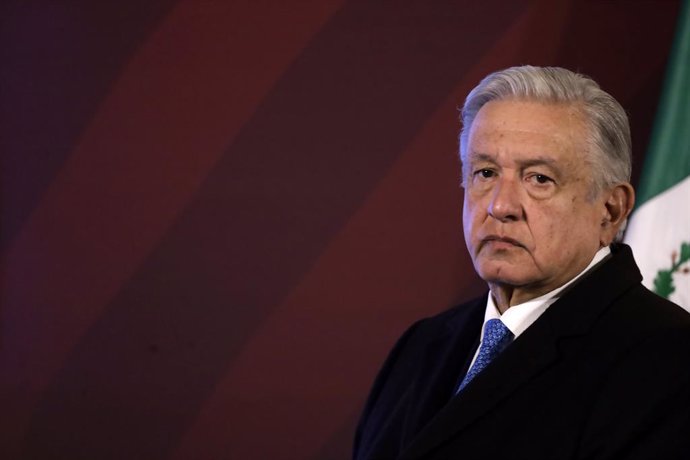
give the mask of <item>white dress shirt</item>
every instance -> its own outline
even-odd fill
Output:
[[[588,266],[576,276],[565,284],[541,296],[511,307],[506,310],[502,315],[496,306],[491,293],[488,297],[484,318],[484,324],[491,319],[500,319],[516,338],[521,334],[551,305],[558,299],[561,292],[570,285],[594,267],[611,253],[610,249],[607,245],[598,251]],[[470,368],[476,359],[481,345],[481,341],[475,353]],[[482,326],[480,338],[484,337],[484,326]]]

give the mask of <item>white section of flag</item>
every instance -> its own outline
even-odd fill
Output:
[[[679,183],[656,196],[650,199],[637,209],[631,219],[624,241],[631,246],[635,257],[643,276],[643,285],[653,290],[655,278],[659,270],[671,268],[672,262],[672,253],[679,253],[682,242],[690,242],[690,176]],[[673,276],[675,291],[668,298],[690,312],[690,273],[683,273],[682,269],[689,267],[690,263],[685,263]]]

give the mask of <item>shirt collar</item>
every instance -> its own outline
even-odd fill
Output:
[[[576,276],[563,285],[539,297],[511,307],[502,315],[500,313],[494,302],[492,294],[488,295],[487,305],[485,311],[484,324],[490,319],[500,319],[513,334],[516,338],[523,332],[552,304],[558,299],[563,290],[572,284],[596,266],[608,256],[611,252],[610,248],[607,246],[598,250],[587,267]],[[484,330],[482,326],[482,332],[480,337],[483,337]]]

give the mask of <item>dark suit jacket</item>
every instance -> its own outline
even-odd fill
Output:
[[[652,293],[640,284],[641,276],[628,246],[612,246],[613,256],[570,288],[458,395],[453,394],[477,347],[487,296],[416,323],[403,335],[386,361],[374,385],[358,426],[353,456],[358,459],[690,459],[690,313]]]

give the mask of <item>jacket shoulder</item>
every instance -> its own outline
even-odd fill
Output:
[[[366,458],[374,444],[378,444],[380,449],[384,445],[390,444],[388,448],[393,449],[393,443],[388,443],[380,439],[386,433],[394,433],[391,417],[399,421],[393,414],[397,411],[406,412],[402,407],[410,399],[411,383],[424,374],[424,381],[429,377],[425,372],[431,364],[429,357],[438,359],[456,345],[455,341],[460,331],[476,322],[478,323],[477,334],[481,326],[486,296],[485,296],[448,309],[435,315],[418,320],[407,329],[397,341],[381,368],[371,389],[356,431],[353,456],[357,458]]]

